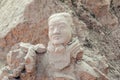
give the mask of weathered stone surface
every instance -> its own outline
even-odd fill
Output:
[[[118,25],[118,20],[116,16],[113,14],[112,15],[110,11],[110,7],[111,1],[109,0],[92,0],[94,1],[86,0],[82,0],[81,2],[83,3],[88,10],[90,10],[91,14],[92,12],[98,20],[99,21],[103,24],[103,26],[113,27],[117,27],[118,26],[117,23]]]
[[[6,54],[10,49],[10,47],[17,43],[22,41],[25,42],[29,42],[34,44],[41,43],[47,44],[48,39],[47,32],[48,34],[47,23],[47,19],[50,14],[57,12],[67,11],[71,10],[73,13],[75,19],[75,23],[76,27],[75,27],[77,35],[78,36],[79,36],[80,43],[84,43],[83,46],[84,46],[87,53],[89,53],[85,55],[92,57],[91,54],[97,54],[95,55],[101,54],[106,56],[109,61],[108,61],[110,69],[109,74],[109,76],[110,80],[119,80],[120,76],[120,67],[119,60],[120,62],[119,47],[119,36],[120,32],[119,31],[120,15],[119,4],[120,0],[93,0],[95,1],[87,0],[38,0],[32,0],[34,1],[26,0],[22,1],[6,0],[1,0],[0,3],[0,13],[1,11],[0,20],[0,47],[0,57],[1,61],[6,59],[5,58]],[[84,23],[80,26],[81,21],[80,21],[81,19]],[[83,29],[78,28],[83,25]],[[83,37],[80,36],[81,33],[83,33]],[[115,28],[112,26],[116,26]],[[38,63],[40,62],[38,59]],[[40,58],[39,56],[36,57]]]
[[[5,0],[1,0],[0,3],[0,14],[1,12],[0,19],[1,17],[0,22],[0,38],[2,38],[12,29],[10,28],[16,27],[16,25],[24,21],[24,14],[23,16],[24,12],[26,5],[30,4],[28,3],[31,3],[32,0],[25,0],[21,2],[22,1],[16,0],[17,1],[11,0],[12,1]]]
[[[118,0],[111,0],[111,9],[113,12],[118,18],[119,22],[120,22],[120,1]]]

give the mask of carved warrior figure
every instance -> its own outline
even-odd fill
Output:
[[[49,37],[50,41],[49,41],[47,49],[47,53],[45,55],[45,60],[47,60],[47,66],[46,71],[49,78],[55,80],[78,80],[75,74],[75,63],[78,55],[81,55],[82,55],[82,50],[80,49],[80,45],[79,41],[77,37],[74,38],[72,33],[73,33],[72,24],[73,26],[72,18],[70,14],[68,13],[57,13],[59,14],[54,14],[50,17],[48,21],[49,31]],[[82,58],[79,56],[79,60],[80,59]]]
[[[97,80],[95,79],[104,80],[108,80],[108,77],[102,72],[99,69],[95,68],[97,66],[93,66],[89,64],[82,60],[83,55],[83,51],[80,45],[78,38],[73,36],[73,21],[71,15],[68,13],[62,12],[64,13],[59,13],[53,14],[53,15],[49,17],[48,21],[49,31],[49,37],[50,41],[48,42],[47,53],[46,53],[44,58],[43,63],[46,63],[46,68],[45,66],[47,77],[48,75],[48,80]],[[109,67],[104,63],[105,64],[103,68],[105,70]],[[98,64],[100,65],[99,62]],[[92,63],[94,63],[93,61]]]

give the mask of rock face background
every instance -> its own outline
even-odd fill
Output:
[[[10,48],[17,43],[22,42],[28,42],[33,44],[42,43],[46,45],[47,45],[48,39],[48,34],[47,36],[48,30],[47,19],[51,14],[64,11],[72,13],[73,15],[75,25],[75,29],[76,31],[75,35],[78,36],[83,46],[87,49],[87,53],[85,54],[93,54],[97,55],[101,54],[107,57],[108,61],[109,67],[108,77],[112,80],[119,80],[120,78],[120,27],[120,0],[69,0],[21,0],[23,1],[17,0],[0,0],[0,51],[0,65],[2,66],[5,62],[6,55]]]

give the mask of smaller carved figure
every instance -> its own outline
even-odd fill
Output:
[[[36,54],[34,50],[34,48],[29,48],[28,51],[27,55],[25,57],[25,68],[27,73],[30,73],[35,71],[36,59]]]
[[[3,68],[0,75],[0,80],[18,80],[22,77],[26,75],[24,74],[33,74],[36,70],[35,71],[36,67],[36,52],[39,53],[41,53],[45,51],[46,50],[44,46],[45,45],[40,44],[34,45],[32,45],[28,43],[21,43],[23,42],[19,43],[12,47],[8,54],[7,55],[7,63],[8,65]]]

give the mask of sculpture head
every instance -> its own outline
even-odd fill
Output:
[[[48,20],[49,32],[49,38],[53,45],[58,45],[62,44],[65,45],[71,40],[72,34],[72,24],[73,24],[71,15],[68,13],[62,12],[64,13],[57,13],[50,16]]]

